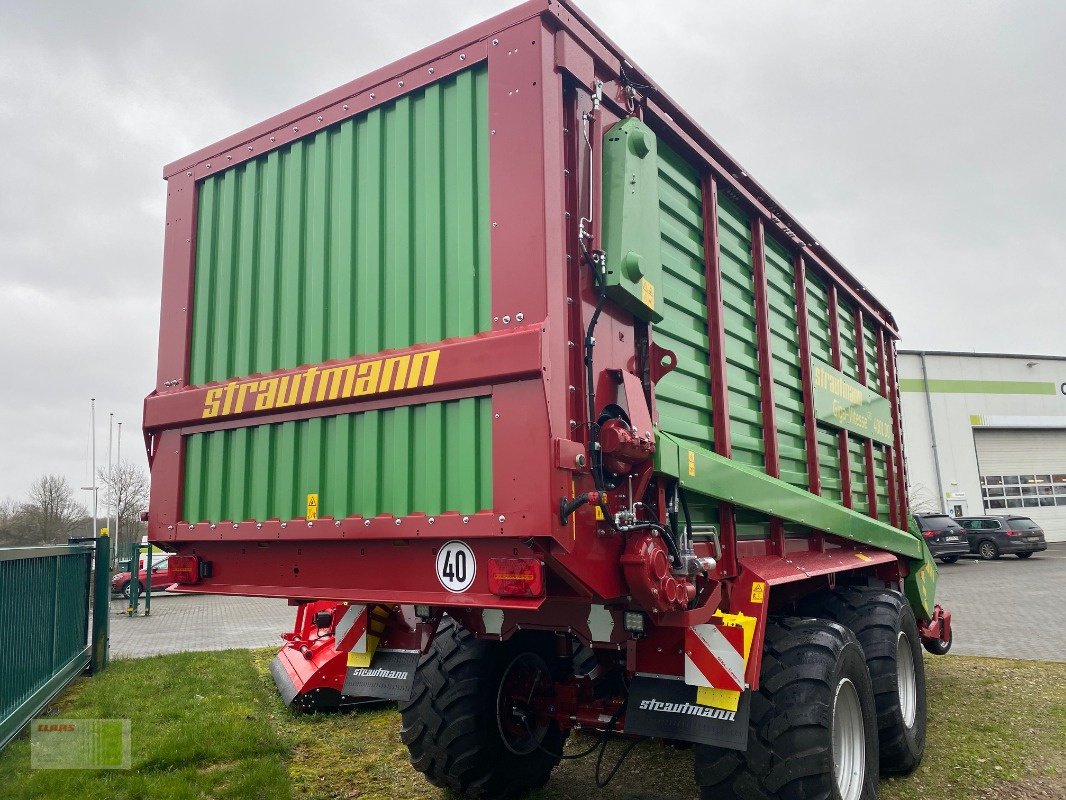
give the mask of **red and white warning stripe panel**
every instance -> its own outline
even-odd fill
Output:
[[[687,629],[685,635],[685,681],[688,685],[709,687],[739,692],[744,690],[745,656],[745,632],[741,626],[718,626],[711,624],[701,624]]]
[[[368,607],[364,605],[349,605],[335,627],[335,649],[339,652],[348,652],[365,653],[367,649],[367,636],[369,625]]]

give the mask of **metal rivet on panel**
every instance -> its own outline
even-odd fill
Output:
[[[495,129],[491,129],[490,131],[490,135],[495,135],[496,131]]]
[[[400,526],[402,521],[401,519],[397,519],[396,518],[395,523],[396,526]]]
[[[209,169],[211,168],[211,164],[209,163],[207,163],[206,166],[207,169]]]
[[[256,525],[257,529],[261,529],[262,527],[262,523],[257,523]]]
[[[504,515],[500,515],[498,519],[500,523],[504,523],[506,520],[505,516]]]
[[[313,522],[311,521],[307,521],[307,527],[311,528],[313,524]]]
[[[460,54],[459,57],[460,60],[463,61],[466,59],[466,55],[464,54]]]
[[[323,121],[323,118],[320,114],[317,118],[318,123]]]
[[[494,322],[498,322],[499,321],[499,317],[497,316],[496,315],[493,319]]]
[[[370,97],[372,100],[376,98],[376,94],[374,93],[370,93],[369,97]]]
[[[336,528],[341,526],[341,522],[338,520],[334,522]]]
[[[248,146],[247,149],[249,152],[253,152],[254,150],[255,149],[251,146]]]
[[[465,516],[464,516],[462,521],[464,525],[469,523],[469,517]]]
[[[276,141],[276,137],[275,136],[271,136],[269,140],[273,143],[274,142]]]
[[[212,530],[216,528],[216,526],[215,524],[211,524],[210,527]]]
[[[286,522],[282,522],[281,524],[281,528],[285,528],[287,527],[287,523]]]
[[[516,321],[520,322],[524,320],[524,313],[520,312],[516,314]]]
[[[347,111],[349,110],[349,108],[348,104],[345,104],[342,106],[342,110]]]
[[[232,526],[232,527],[234,530],[238,529],[238,524],[236,523],[235,522]]]
[[[194,529],[195,526],[192,524],[191,523],[188,527],[188,528],[190,531]]]
[[[188,171],[190,172],[187,172],[187,176],[191,176],[190,177],[193,175],[192,171]]]
[[[399,81],[398,82],[398,87],[401,88],[404,86],[404,82],[405,81],[401,80]]]
[[[428,523],[432,526],[435,522],[435,518],[433,517],[429,517],[428,519]]]
[[[492,222],[492,226],[493,228],[497,228],[498,227],[498,223],[496,222]]]
[[[499,40],[497,39],[493,39],[492,44],[493,46],[497,46],[499,44]]]
[[[505,315],[502,320],[504,324],[509,324],[510,320],[510,316],[509,315]]]
[[[370,524],[370,520],[364,520],[364,527],[369,527]]]
[[[227,161],[233,160],[231,155],[227,155],[226,157]]]
[[[435,68],[431,67],[428,69],[428,73],[432,75],[433,74],[435,73]]]
[[[499,413],[495,413],[494,416],[495,419],[499,419],[500,418],[500,414]]]
[[[296,126],[294,126],[292,130],[295,133],[299,131],[299,128]]]

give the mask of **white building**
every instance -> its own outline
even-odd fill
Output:
[[[1015,513],[1030,517],[1044,528],[1048,541],[1066,541],[1066,357],[900,350],[898,359],[909,497],[913,511],[944,511],[955,516]]]

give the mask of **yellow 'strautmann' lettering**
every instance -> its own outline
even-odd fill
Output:
[[[207,389],[201,418],[225,417],[250,412],[260,412],[352,398],[364,397],[431,386],[435,383],[440,351],[432,350],[330,366],[316,365],[299,372],[253,380],[235,381]]]

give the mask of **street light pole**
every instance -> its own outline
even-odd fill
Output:
[[[92,483],[91,487],[93,495],[93,520],[92,537],[98,536],[97,523],[98,510],[97,501],[96,449],[95,410],[95,398],[91,398],[91,447],[92,469]]]
[[[117,471],[121,471],[121,440],[122,422],[117,422],[117,448],[116,463]],[[119,515],[120,511],[118,504],[118,500],[116,497],[115,512],[115,533],[118,537],[120,521]],[[117,546],[115,550],[117,558]],[[121,541],[116,538],[116,542]]]

